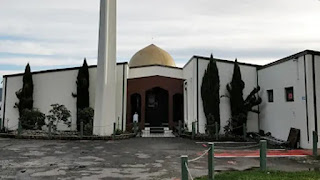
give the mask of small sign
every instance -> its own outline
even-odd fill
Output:
[[[302,100],[306,100],[306,97],[304,96],[302,96]]]

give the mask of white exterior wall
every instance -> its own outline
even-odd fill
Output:
[[[205,133],[206,118],[203,109],[203,104],[201,96],[201,89],[202,79],[205,71],[209,62],[209,60],[199,58],[198,63],[199,61],[198,69],[199,67],[198,83],[198,87],[197,86],[197,59],[193,58],[183,69],[183,74],[184,78],[187,83],[187,90],[188,91],[184,90],[184,100],[185,104],[184,111],[185,122],[188,122],[188,127],[191,131],[191,123],[197,120],[197,88],[198,88],[198,95],[199,115],[199,133]],[[244,98],[257,86],[257,72],[256,67],[248,65],[244,65],[240,64],[241,74],[242,72],[242,78],[245,83]],[[228,94],[226,87],[227,84],[231,82],[233,73],[234,64],[229,62],[216,62],[219,70],[220,82],[220,96]],[[223,128],[227,123],[231,116],[230,101],[229,99],[224,97],[220,99],[220,120],[221,124],[220,133],[223,134]],[[248,113],[248,120],[247,124],[248,128],[248,131],[254,132],[258,132],[258,115],[254,113]],[[186,100],[188,101],[186,104]]]
[[[253,90],[253,88],[257,87],[257,70],[255,66],[245,65],[239,64],[243,81],[245,82],[245,87],[243,91],[243,97],[246,98],[249,93]],[[218,61],[217,66],[219,71],[220,85],[220,96],[229,94],[226,88],[226,85],[231,82],[233,74],[234,64],[229,62],[222,62]],[[199,120],[200,132],[203,133],[205,132],[205,128],[206,120],[203,108],[203,104],[201,96],[201,89],[202,79],[205,71],[209,62],[208,60],[203,59],[199,59],[199,75],[198,79],[199,83]],[[224,133],[222,128],[227,125],[227,121],[231,118],[231,114],[230,99],[223,96],[220,100],[220,133]],[[247,130],[250,132],[258,132],[258,114],[250,112],[249,111],[247,125]]]
[[[43,113],[47,114],[51,108],[50,104],[51,105],[56,103],[65,105],[66,108],[71,111],[71,129],[62,124],[58,124],[58,129],[63,130],[76,130],[76,98],[72,98],[72,93],[76,93],[76,84],[77,70],[70,70],[68,71],[62,71],[46,73],[35,74],[33,75],[34,91],[33,96],[34,102],[33,106],[38,109]],[[10,129],[17,129],[18,120],[19,116],[18,109],[14,108],[15,103],[19,101],[15,94],[18,90],[22,88],[22,75],[20,76],[8,77],[6,85],[7,91],[5,114],[5,119],[9,121],[8,125],[4,125]]]
[[[15,103],[18,102],[15,92],[22,88],[22,76],[17,76],[13,77],[7,78],[3,78],[5,83],[3,85],[3,92],[8,91],[7,92],[5,97],[4,93],[3,93],[2,110],[1,108],[2,114],[3,115],[5,115],[4,122],[3,126],[9,129],[9,130],[13,130],[18,128],[18,120],[19,116],[18,109],[14,108]]]
[[[128,79],[145,77],[156,76],[156,75],[161,76],[175,78],[182,79],[183,77],[183,73],[182,69],[176,68],[165,67],[159,66],[145,66],[147,67],[130,68],[129,73]]]
[[[127,104],[126,106],[127,100],[127,80],[128,64],[119,64],[121,65],[117,65],[116,74],[116,118],[117,129],[124,130],[125,130],[126,126],[126,114]],[[123,85],[124,83],[124,87],[123,89]]]
[[[74,70],[65,70],[52,72],[48,72],[33,74],[34,91],[33,95],[34,101],[34,108],[36,108],[47,115],[51,108],[50,104],[58,103],[66,106],[67,109],[71,111],[71,118],[72,124],[70,128],[62,124],[58,126],[58,130],[76,130],[76,98],[72,98],[72,93],[76,93],[77,89],[76,84],[76,79],[78,74],[78,70],[76,69]],[[3,107],[5,103],[5,120],[4,126],[9,128],[11,130],[17,129],[18,120],[19,116],[18,109],[13,108],[15,103],[18,102],[15,92],[22,88],[22,76],[10,76],[5,78],[6,82],[3,86],[3,95],[6,87],[7,91],[6,97],[3,96],[2,106]],[[122,113],[125,115],[126,108],[124,108],[124,112],[122,112],[122,90],[122,86],[123,78],[122,73],[123,65],[119,64],[116,69],[117,73],[117,85],[116,91],[119,92],[116,96],[117,101],[116,108],[116,113],[117,117],[121,117]],[[90,84],[89,89],[90,107],[94,108],[95,102],[96,74],[98,68],[90,66],[89,71]],[[125,90],[127,85],[126,81],[127,77],[127,64],[124,64],[126,69],[125,76]],[[125,94],[124,107],[126,107],[126,92]],[[121,128],[121,124],[119,124],[120,130]],[[125,117],[124,119],[124,125],[125,123]],[[2,112],[4,110],[2,107]]]
[[[0,109],[1,113],[1,121],[0,125],[1,123],[0,129],[3,129],[4,127],[3,121],[4,123],[3,119],[4,107],[5,90],[6,82],[6,78],[3,78],[3,85],[2,96],[1,107],[1,111]]]
[[[260,122],[261,120],[260,128],[266,132],[271,132],[274,137],[284,140],[287,140],[291,127],[296,128],[301,130],[301,146],[304,148],[310,148],[310,141],[307,140],[306,101],[304,63],[304,57],[302,56],[295,60],[290,60],[258,71],[259,83],[261,90],[260,94],[263,100],[260,106]],[[310,79],[311,75],[312,75],[309,57],[307,54],[306,58],[307,66],[307,77],[308,89],[307,95],[309,114],[309,122],[313,122],[313,118],[310,114],[313,110],[309,108],[312,106],[313,92]],[[294,95],[294,102],[286,102],[285,87],[293,87]],[[268,102],[267,91],[273,89],[274,97],[274,102]]]
[[[184,121],[190,132],[192,129],[192,122],[194,122],[196,118],[196,114],[195,116],[196,110],[196,104],[194,100],[195,95],[193,90],[195,89],[195,85],[193,80],[195,72],[195,61],[194,59],[188,63],[183,69],[183,78],[185,79],[184,86],[184,90],[183,95],[184,93]]]
[[[314,55],[315,69],[315,86],[316,90],[315,91],[316,95],[317,107],[317,130],[316,128],[314,118],[313,120],[310,124],[310,147],[311,149],[312,136],[312,131],[318,131],[318,139],[320,139],[320,120],[320,56]],[[320,143],[318,143],[318,148],[320,148]],[[312,106],[310,107],[314,109],[314,106]],[[312,103],[314,102],[312,99]],[[309,56],[309,57],[313,58],[310,56]],[[311,114],[310,116],[312,116]],[[313,99],[313,96],[312,97]]]

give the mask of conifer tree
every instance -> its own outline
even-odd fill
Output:
[[[245,84],[242,79],[241,74],[240,68],[236,58],[234,65],[233,74],[232,80],[230,84],[227,84],[227,89],[230,95],[231,113],[232,117],[239,115],[243,110],[244,101],[243,98],[243,90],[245,86]]]
[[[231,132],[234,134],[238,135],[242,135],[243,133],[243,124],[247,124],[247,119],[248,113],[249,111],[257,113],[260,113],[252,108],[257,105],[258,105],[262,102],[261,98],[257,96],[258,93],[260,89],[260,87],[254,88],[244,101],[243,94],[243,90],[245,86],[245,84],[242,79],[239,65],[236,58],[234,65],[233,75],[231,83],[227,84],[227,89],[229,93],[230,102],[231,108],[231,122],[229,122],[229,126],[231,126]]]
[[[23,88],[16,92],[16,95],[19,100],[19,101],[17,104],[16,102],[14,108],[18,108],[19,113],[19,117],[22,117],[23,111],[24,109],[32,110],[33,106],[33,82],[31,70],[29,63],[28,63],[25,68],[25,71],[23,77]]]
[[[86,60],[85,58],[82,67],[79,69],[76,83],[77,85],[77,92],[75,95],[73,92],[72,96],[77,98],[77,128],[78,132],[80,130],[80,126],[79,111],[89,107],[89,73],[88,66]]]
[[[219,74],[216,62],[212,55],[211,55],[209,63],[202,79],[201,92],[202,99],[204,112],[207,120],[207,131],[210,135],[215,133],[215,129],[214,125],[216,121],[217,122],[219,127],[220,127],[220,106],[219,108],[220,101],[220,96],[219,92],[220,88],[220,83]]]

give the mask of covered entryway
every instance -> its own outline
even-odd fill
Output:
[[[159,87],[156,87],[146,91],[145,114],[145,123],[150,125],[150,127],[157,127],[168,126],[168,112],[169,108],[168,99],[168,91]]]
[[[159,76],[150,76],[152,77],[147,77],[128,79],[127,92],[127,129],[132,129],[132,122],[133,114],[137,111],[139,115],[139,121],[140,129],[144,129],[146,127],[164,127],[173,130],[174,126],[177,126],[177,120],[183,120],[183,113],[180,112],[183,111],[183,79],[179,79],[167,77]]]

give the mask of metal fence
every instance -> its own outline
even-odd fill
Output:
[[[181,180],[188,180],[189,178],[192,180],[193,180],[192,172],[190,171],[189,167],[189,163],[191,163],[197,161],[202,158],[207,154],[208,154],[208,180],[214,180],[214,173],[215,169],[214,168],[214,143],[207,143],[209,144],[209,148],[206,150],[199,156],[193,159],[189,160],[187,155],[182,155],[181,158]],[[261,140],[259,146],[260,144],[260,170],[262,171],[266,171],[267,169],[267,163],[266,165],[267,159],[267,141],[265,140]]]

